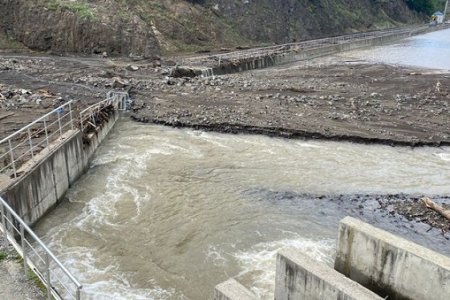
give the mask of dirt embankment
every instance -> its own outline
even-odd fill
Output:
[[[0,31],[9,38],[13,38],[33,50],[46,51],[58,53],[100,54],[129,56],[149,58],[156,57],[160,54],[160,46],[152,27],[136,15],[125,18],[120,16],[116,7],[112,6],[104,7],[100,10],[96,9],[84,2],[62,1],[50,1],[44,0],[32,1],[17,0],[13,1],[0,1]]]
[[[40,113],[62,102],[73,99],[87,104],[105,97],[105,93],[112,88],[128,89],[135,101],[131,117],[137,121],[181,127],[188,127],[234,133],[246,132],[293,138],[318,138],[359,142],[414,146],[427,145],[450,145],[450,111],[450,74],[420,69],[374,64],[337,57],[324,58],[268,69],[216,77],[200,78],[168,78],[168,68],[145,62],[138,64],[119,60],[85,59],[45,57],[38,58],[18,56],[0,59],[0,82],[18,93],[2,92],[1,109],[6,113],[15,112],[13,116],[1,120],[2,128],[13,119],[23,117],[22,124],[26,123],[29,115],[22,113],[32,111]],[[20,89],[26,89],[25,93],[37,94],[30,102]]]
[[[318,59],[305,63],[225,76],[206,78],[163,79],[140,85],[135,89],[136,99],[132,117],[137,121],[234,133],[245,132],[292,138],[318,138],[359,142],[414,146],[425,145],[450,145],[449,121],[450,87],[450,75],[410,68],[366,63],[362,61],[350,61],[337,57],[322,59]]]

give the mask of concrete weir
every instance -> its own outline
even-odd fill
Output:
[[[255,300],[258,298],[248,290],[242,285],[234,279],[229,279],[229,280],[220,284],[216,286],[214,293],[214,300],[232,300],[236,299],[243,300]]]
[[[27,224],[32,225],[34,224],[62,199],[68,189],[85,171],[94,152],[105,137],[112,128],[119,116],[119,112],[115,109],[110,116],[109,120],[100,126],[95,133],[86,134],[77,129],[69,131],[59,140],[50,145],[49,150],[45,149],[35,157],[29,167],[25,166],[23,168],[24,173],[18,180],[14,181],[1,191],[2,195],[16,212]]]
[[[347,216],[340,223],[336,257],[334,270],[327,266],[294,249],[283,249],[277,255],[277,263],[274,300],[304,299],[311,300],[333,299],[340,300],[392,299],[397,300],[450,300],[450,258],[389,233],[356,219]],[[245,288],[233,280],[216,286],[215,300],[232,300],[247,299],[240,296],[241,292],[245,294]]]
[[[378,294],[394,300],[421,299],[446,300],[450,299],[450,258],[432,251],[426,248],[384,231],[351,217],[347,217],[340,222],[335,269],[348,277],[372,290]]]
[[[277,254],[277,268],[276,273],[275,296],[276,300],[302,299],[319,300],[323,299],[350,300],[379,300],[383,299],[374,293],[329,267],[312,259],[304,254],[292,249],[284,249]]]
[[[399,29],[376,32],[361,33],[356,35],[339,36],[337,37],[273,46],[213,55],[206,57],[189,58],[180,65],[172,69],[171,77],[185,77],[221,75],[271,67],[319,57],[356,49],[382,45],[415,35],[423,34],[437,30],[447,28],[447,26],[436,27],[420,26],[421,27]],[[204,65],[204,60],[212,59],[214,62],[208,65]]]

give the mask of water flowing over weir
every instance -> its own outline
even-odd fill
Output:
[[[275,254],[278,249],[287,246],[298,248],[319,260],[330,263],[333,259],[338,220],[347,215],[354,215],[444,253],[450,254],[450,242],[436,230],[427,231],[423,224],[395,224],[386,216],[374,214],[369,210],[363,215],[353,210],[353,204],[314,198],[308,195],[411,193],[450,194],[450,148],[423,148],[417,149],[344,143],[275,139],[262,136],[218,134],[145,125],[121,120],[98,150],[89,171],[67,194],[68,199],[52,212],[36,228],[43,238],[80,280],[88,298],[103,299],[209,299],[216,284],[234,276],[264,299],[269,299],[273,289]]]

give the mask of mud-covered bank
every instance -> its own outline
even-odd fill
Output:
[[[10,89],[26,89],[35,94],[44,89],[52,101],[21,101],[20,96],[12,106],[7,94],[0,95],[0,109],[3,116],[14,111],[14,115],[0,120],[1,124],[13,129],[25,123],[59,101],[76,100],[80,103],[91,103],[104,97],[104,93],[111,89],[128,89],[134,101],[132,119],[142,122],[231,133],[253,133],[292,138],[307,138],[407,146],[441,146],[450,144],[449,112],[450,96],[450,74],[445,72],[371,63],[338,57],[323,58],[275,68],[208,78],[168,78],[169,62],[162,61],[162,67],[146,61],[138,62],[103,59],[95,59],[17,56],[0,58],[0,83]]]
[[[378,227],[399,235],[449,256],[450,252],[448,247],[450,239],[450,222],[435,211],[426,208],[419,200],[428,195],[388,194],[354,194],[322,195],[300,194],[290,191],[256,190],[252,190],[247,193],[260,201],[267,201],[276,203],[281,207],[298,206],[306,210],[314,210],[314,214],[318,210],[326,219],[332,216],[338,219],[347,216],[352,216],[365,221]],[[450,208],[450,196],[439,196],[435,195],[430,197],[445,208]]]
[[[234,134],[259,134],[274,137],[278,137],[291,139],[324,140],[350,142],[366,144],[377,144],[395,146],[407,146],[412,147],[431,146],[435,147],[448,146],[450,145],[450,141],[438,141],[434,142],[422,141],[402,141],[391,139],[363,137],[356,135],[328,135],[318,132],[311,132],[303,130],[292,130],[280,127],[259,127],[235,124],[224,123],[212,124],[197,124],[188,122],[184,123],[179,121],[174,122],[155,119],[149,119],[146,117],[140,117],[133,113],[130,118],[137,122],[161,125],[177,128],[191,128],[197,130],[216,132]]]
[[[132,117],[135,121],[232,133],[253,133],[292,138],[308,138],[408,146],[441,146],[450,144],[449,115],[450,93],[450,75],[442,72],[379,64],[372,64],[361,61],[350,61],[344,58],[335,57],[328,59],[318,59],[294,65],[244,73],[210,78],[197,78],[165,79],[157,81],[143,89],[135,89],[135,104]]]

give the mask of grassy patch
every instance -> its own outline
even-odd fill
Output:
[[[28,279],[34,283],[42,292],[45,296],[47,293],[47,289],[43,282],[40,279],[32,270],[28,269],[28,274],[27,272]],[[53,297],[52,298],[53,300]]]
[[[0,261],[1,261],[5,260],[8,256],[7,253],[3,252],[5,251],[0,251]]]
[[[25,49],[25,47],[23,45],[12,38],[7,36],[6,34],[0,31],[0,49],[15,50]]]
[[[79,17],[83,19],[90,20],[95,19],[96,16],[89,6],[85,3],[78,3],[64,2],[60,0],[51,0],[47,3],[47,7],[49,10],[56,11],[70,11],[77,15]]]

